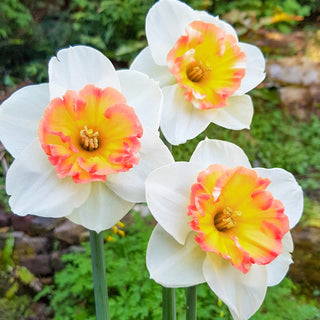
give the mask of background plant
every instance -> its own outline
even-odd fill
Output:
[[[38,1],[22,0],[3,0],[0,4],[0,58],[2,62],[0,68],[0,81],[5,87],[14,85],[23,80],[33,82],[42,82],[47,80],[46,68],[47,60],[59,49],[74,44],[84,44],[93,46],[101,50],[116,62],[120,66],[127,66],[132,59],[145,45],[144,19],[148,10],[156,0],[130,0],[126,1],[116,0],[57,0],[48,2],[43,0]],[[306,0],[302,1],[292,0],[272,0],[268,1],[258,0],[235,0],[231,1],[213,0],[188,0],[187,3],[195,9],[206,10],[216,15],[221,15],[233,10],[244,12],[252,12],[256,20],[263,17],[276,15],[282,12],[293,15],[306,16],[317,13],[319,9],[316,5],[316,0]],[[273,24],[274,29],[288,27],[286,31],[298,22],[294,20]]]

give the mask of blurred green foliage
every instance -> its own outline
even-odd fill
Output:
[[[234,10],[245,11],[254,11],[257,17],[262,17],[271,16],[278,12],[285,12],[289,14],[298,14],[302,16],[308,16],[315,7],[310,5],[315,1],[304,1],[304,4],[301,4],[301,1],[293,0],[285,0],[281,1],[277,0],[240,0],[232,1],[214,0],[214,8],[217,14],[223,14],[230,11]]]
[[[154,4],[155,0],[57,0],[48,2],[43,0],[36,1],[24,0],[1,0],[0,5],[0,58],[1,62],[0,69],[0,84],[11,86],[17,84],[23,80],[33,82],[42,82],[47,80],[47,61],[59,49],[70,45],[81,44],[91,45],[104,52],[109,58],[113,59],[117,66],[126,66],[141,49],[146,45],[145,36],[145,17],[150,7]],[[221,15],[236,9],[242,11],[252,11],[257,18],[274,15],[281,12],[303,16],[307,16],[318,9],[314,0],[305,0],[301,3],[296,0],[235,0],[231,1],[213,0],[190,0],[186,3],[196,9],[209,11],[215,15]],[[296,22],[292,21],[286,24]]]

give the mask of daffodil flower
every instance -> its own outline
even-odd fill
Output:
[[[227,304],[234,319],[247,320],[257,311],[264,299],[267,287],[278,284],[287,273],[291,260],[293,244],[289,229],[295,226],[301,216],[303,209],[303,191],[290,173],[282,169],[251,168],[248,158],[238,146],[228,142],[206,139],[198,145],[189,162],[179,162],[168,164],[153,171],[146,180],[146,194],[148,206],[158,223],[151,236],[147,251],[147,265],[151,278],[165,287],[187,287],[206,282],[219,298]]]
[[[185,4],[176,0],[161,0],[149,10],[146,20],[146,34],[149,46],[142,51],[133,62],[131,68],[145,73],[159,82],[164,94],[164,103],[160,128],[167,140],[172,144],[177,145],[195,137],[204,130],[212,122],[223,127],[236,130],[249,128],[253,114],[253,107],[251,99],[246,93],[258,85],[265,78],[265,61],[262,53],[256,46],[239,42],[235,30],[227,23],[202,11],[196,11]]]
[[[6,182],[6,188],[10,198],[9,203],[13,212],[19,215],[32,214],[47,217],[58,217],[65,216],[75,222],[98,232],[111,227],[116,223],[131,209],[135,202],[145,202],[144,185],[145,179],[151,170],[172,160],[172,156],[159,137],[158,131],[162,101],[161,90],[155,82],[140,72],[127,70],[116,71],[110,61],[97,50],[83,45],[60,50],[49,62],[49,83],[27,86],[17,91],[4,102],[0,108],[0,140],[15,159],[8,172]]]

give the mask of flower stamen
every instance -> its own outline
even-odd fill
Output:
[[[87,151],[93,151],[98,149],[99,147],[99,132],[93,132],[93,129],[88,129],[87,126],[84,126],[84,130],[83,128],[80,132],[80,143],[83,149]]]
[[[223,209],[223,211],[215,215],[214,220],[214,224],[217,230],[220,231],[224,231],[229,229],[235,226],[237,223],[238,218],[242,215],[241,211],[232,210],[232,208],[228,207],[227,207]]]
[[[187,68],[186,73],[189,80],[193,82],[200,82],[205,76],[207,72],[211,70],[210,68],[207,68],[203,66],[201,62],[200,63],[194,62],[196,63],[191,63]]]

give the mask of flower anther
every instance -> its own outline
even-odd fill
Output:
[[[192,218],[190,226],[197,234],[195,238],[203,251],[214,252],[227,259],[238,269],[244,273],[248,272],[253,263],[264,265],[274,260],[282,251],[282,238],[289,230],[289,219],[284,213],[284,205],[278,200],[266,189],[271,180],[260,178],[254,170],[241,167],[231,168],[220,165],[212,165],[199,174],[197,181],[191,188],[191,202],[188,208],[188,213]]]
[[[194,21],[185,28],[186,35],[181,36],[168,54],[167,59],[169,70],[176,78],[179,85],[184,91],[184,95],[188,101],[192,102],[197,109],[205,109],[220,108],[226,106],[228,97],[232,96],[240,86],[241,82],[245,75],[246,55],[239,46],[236,38],[232,35],[227,33],[222,29],[212,23],[208,23],[201,21]]]
[[[81,130],[80,133],[81,144],[82,148],[88,151],[93,151],[98,149],[99,147],[99,132],[93,132],[93,130],[92,129],[88,129],[87,126],[84,126],[84,129]]]
[[[108,174],[127,171],[139,162],[140,140],[143,133],[141,124],[133,108],[127,105],[125,97],[115,89],[108,87],[103,90],[92,85],[88,85],[79,91],[68,90],[62,98],[56,98],[50,102],[39,125],[38,133],[43,149],[49,157],[50,162],[55,166],[59,177],[71,176],[75,182],[80,183],[95,181],[105,181]]]

